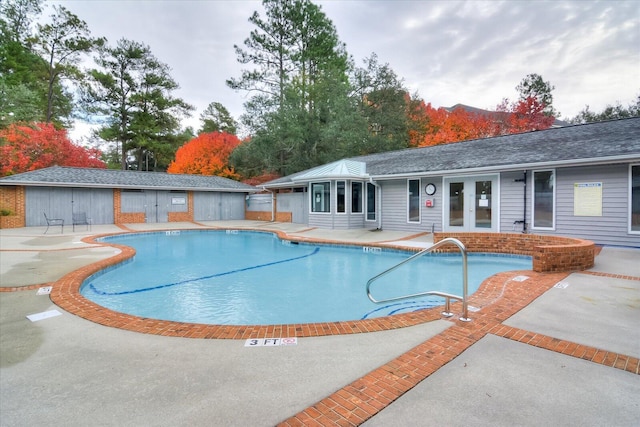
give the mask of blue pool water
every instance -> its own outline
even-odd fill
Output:
[[[116,311],[148,318],[207,324],[254,325],[326,322],[355,320],[409,312],[444,304],[442,298],[430,296],[384,304],[374,304],[367,297],[365,288],[368,279],[410,256],[410,252],[285,242],[270,233],[223,231],[173,231],[164,233],[147,233],[110,237],[103,240],[133,247],[137,253],[133,259],[105,270],[87,279],[79,290],[83,296],[96,303]],[[377,299],[435,290],[462,295],[461,255],[428,254],[384,277],[372,285],[372,294]],[[468,254],[468,278],[469,294],[473,293],[486,278],[501,271],[532,269],[531,257]]]

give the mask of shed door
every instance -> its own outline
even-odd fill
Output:
[[[171,200],[169,191],[163,191],[145,190],[145,214],[147,223],[164,223],[168,222],[168,216]]]

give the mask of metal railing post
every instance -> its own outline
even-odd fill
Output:
[[[432,246],[417,253],[384,271],[373,277],[368,280],[366,286],[367,295],[370,300],[375,303],[381,303],[394,301],[422,296],[431,295],[440,296],[445,298],[445,310],[442,314],[447,317],[454,315],[450,311],[450,299],[454,299],[462,301],[463,312],[459,320],[467,322],[472,320],[468,316],[468,285],[467,262],[467,257],[466,248],[462,242],[453,238],[445,238]],[[463,295],[459,296],[438,291],[430,291],[403,296],[390,298],[381,300],[377,300],[372,296],[370,288],[372,283],[389,273],[404,265],[448,243],[452,243],[458,247],[462,255],[463,279],[463,287],[462,291]]]

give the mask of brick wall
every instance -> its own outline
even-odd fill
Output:
[[[272,213],[269,211],[249,211],[245,210],[245,218],[246,220],[267,221],[271,221],[272,217]]]
[[[25,204],[25,188],[22,186],[0,186],[0,209],[6,210],[10,211],[11,215],[4,216],[0,216],[0,228],[4,229],[11,228],[18,228],[25,227],[26,223]]]
[[[276,212],[276,216],[275,220],[278,222],[292,222],[292,213],[290,212]]]
[[[137,223],[145,223],[146,221],[144,212],[126,213],[122,213],[121,210],[122,205],[121,198],[121,189],[114,189],[113,195],[114,199],[114,224]]]
[[[488,252],[518,254],[532,256],[533,260],[533,270],[539,272],[551,272],[580,271],[593,267],[595,255],[595,244],[590,241],[566,237],[515,233],[459,233],[447,232],[447,233],[434,233],[434,243],[448,237],[456,238],[461,241],[469,252]],[[458,249],[453,248],[449,250],[445,248],[444,251],[454,251]]]
[[[187,191],[187,200],[188,212],[168,212],[168,222],[192,222],[194,219],[194,199],[192,191]]]

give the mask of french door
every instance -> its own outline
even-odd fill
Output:
[[[498,231],[498,176],[488,176],[445,178],[444,183],[444,231]]]

